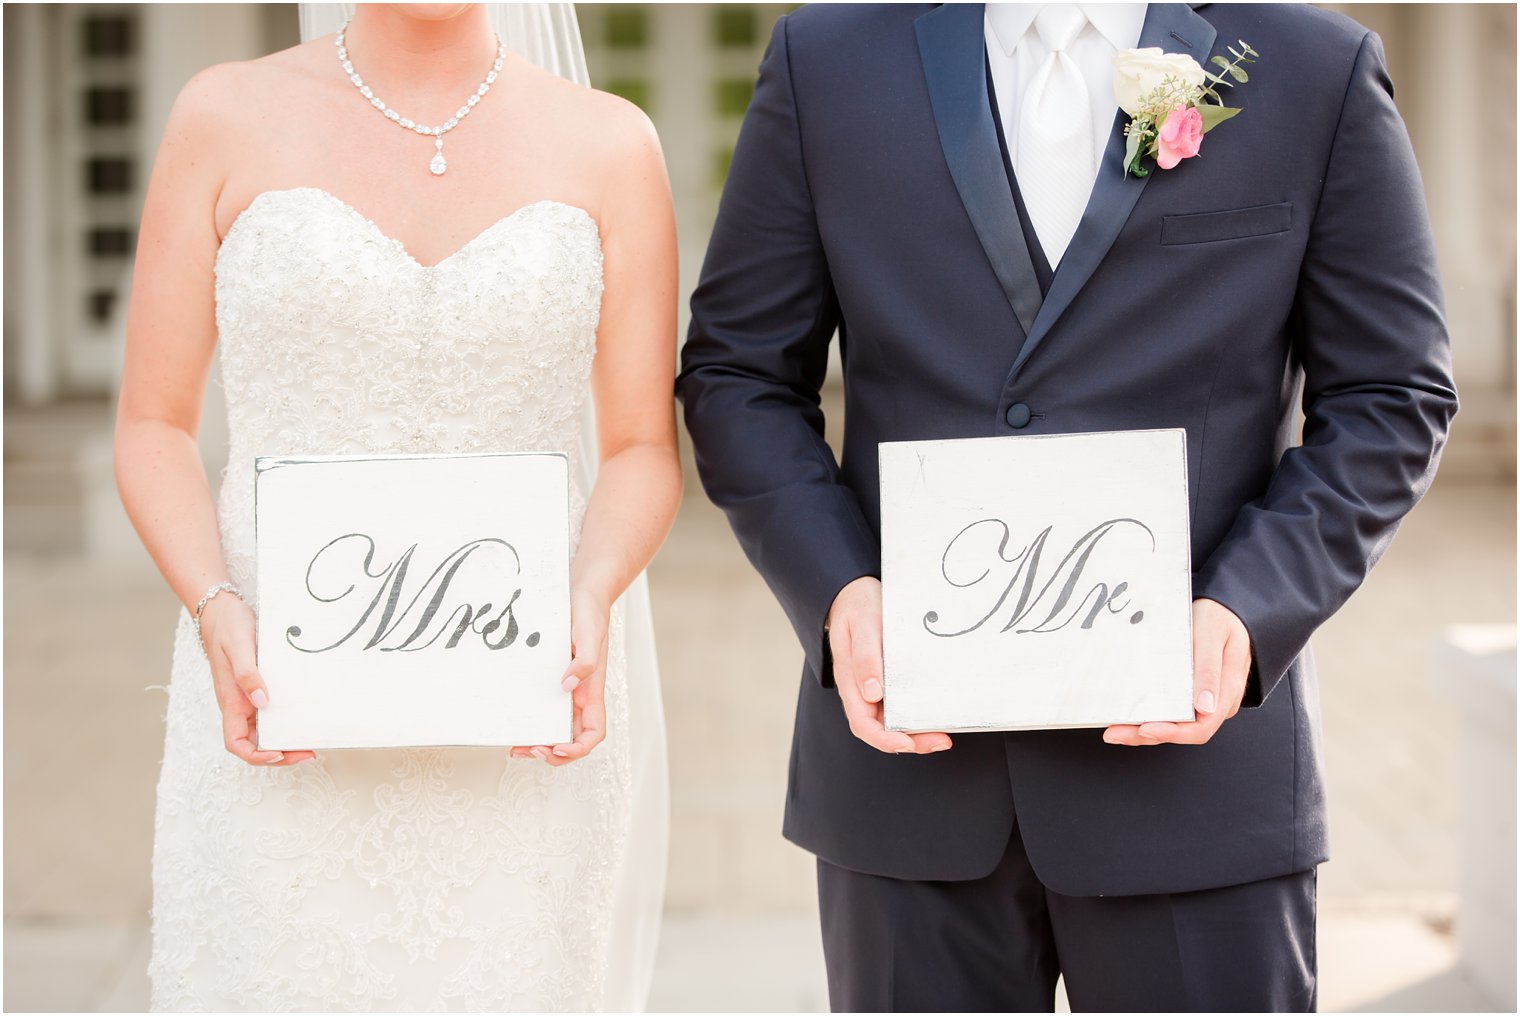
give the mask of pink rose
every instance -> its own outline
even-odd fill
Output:
[[[1191,158],[1198,154],[1203,133],[1201,115],[1196,108],[1179,106],[1173,109],[1160,127],[1157,145],[1157,165],[1162,169],[1173,169],[1182,159]]]

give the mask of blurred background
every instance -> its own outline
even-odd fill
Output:
[[[109,449],[132,253],[144,185],[170,103],[189,76],[209,63],[254,58],[298,42],[295,4],[5,4],[4,11],[4,1000],[6,1010],[139,1010],[145,1007],[152,818],[175,604],[134,536],[114,494]],[[1319,872],[1321,1000],[1323,1010],[1515,1010],[1515,743],[1516,9],[1513,5],[1332,4],[1381,34],[1424,177],[1438,239],[1462,405],[1439,478],[1363,589],[1318,637],[1334,858]],[[779,837],[799,652],[782,615],[688,469],[688,493],[672,537],[650,572],[670,729],[674,819],[667,912],[652,1009],[685,1011],[825,1010],[811,858]],[[577,4],[593,82],[646,108],[662,136],[678,209],[683,293],[695,283],[731,152],[772,23],[789,7],[763,4]],[[202,443],[213,478],[225,433],[213,384]],[[831,436],[842,426],[837,389],[826,392]]]

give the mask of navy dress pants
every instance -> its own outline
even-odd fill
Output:
[[[836,1012],[1052,1012],[1057,978],[1063,974],[1072,1011],[1313,1012],[1316,1004],[1315,872],[1311,870],[1239,885],[1184,893],[1134,896],[1070,897],[1050,891],[1035,877],[1016,828],[1002,862],[986,878],[955,882],[907,881],[860,873],[819,860],[818,886],[831,1007]]]

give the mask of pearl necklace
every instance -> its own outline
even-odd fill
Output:
[[[497,54],[491,69],[474,94],[444,123],[434,126],[428,126],[401,116],[374,94],[354,68],[345,45],[345,38],[350,23],[346,21],[336,34],[337,55],[343,70],[362,95],[389,120],[409,131],[434,137],[435,151],[427,167],[434,176],[442,176],[448,168],[443,152],[443,136],[457,126],[473,109],[487,93],[503,68],[506,50],[500,36],[496,36]]]

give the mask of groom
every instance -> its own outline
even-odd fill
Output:
[[[693,310],[678,386],[703,482],[792,621],[805,652],[784,833],[815,854],[832,1005],[839,1010],[1049,1010],[1059,973],[1077,1010],[1309,1010],[1315,1003],[1314,869],[1327,855],[1316,682],[1307,640],[1357,587],[1430,481],[1456,404],[1432,241],[1419,178],[1376,36],[1351,21],[1303,5],[810,6],[778,22],[737,146]],[[905,735],[882,725],[878,442],[1185,427],[1192,520],[1195,720],[1091,730]],[[1246,82],[1218,90],[1240,113],[1208,133],[1197,156],[1130,176],[1113,83],[1113,58],[1132,47],[1154,47],[1204,64],[1242,39],[1260,55]],[[824,443],[820,395],[835,332],[843,360],[846,430],[839,464]]]

